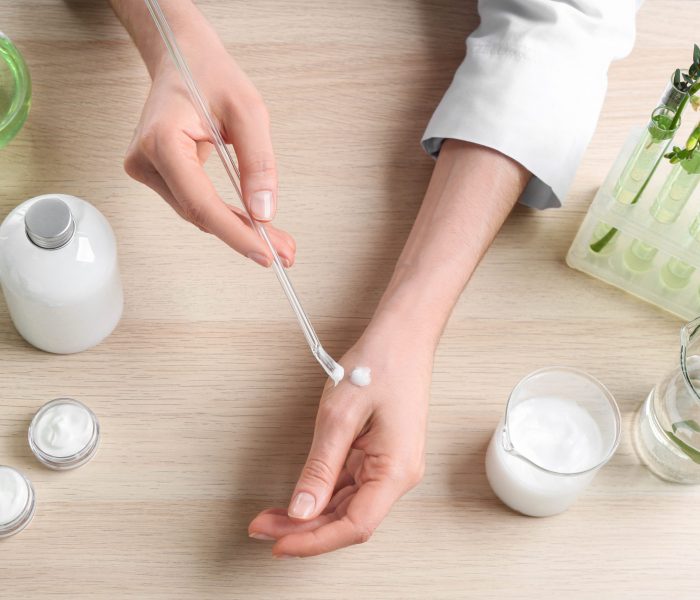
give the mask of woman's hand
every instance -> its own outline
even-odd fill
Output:
[[[272,258],[266,244],[252,228],[244,212],[225,203],[217,193],[202,166],[214,147],[169,56],[162,55],[155,65],[151,66],[152,86],[125,160],[125,169],[130,176],[154,189],[183,218],[206,232],[212,233],[243,255],[264,266],[270,266]],[[277,178],[267,110],[257,90],[216,38],[202,38],[195,44],[185,44],[183,50],[225,141],[233,145],[239,164],[244,201],[255,219],[266,222],[273,218],[276,210]],[[295,242],[289,234],[268,226],[272,242],[286,266],[292,266],[295,256]],[[207,36],[216,36],[210,29]]]
[[[410,329],[392,333],[373,332],[370,327],[363,337],[341,360],[347,376],[336,388],[329,379],[321,398],[311,450],[287,509],[277,508],[261,512],[249,525],[249,536],[259,539],[276,540],[272,552],[278,558],[312,556],[367,541],[397,500],[421,480],[424,469],[424,448],[433,352],[428,346],[414,343]],[[349,382],[350,371],[357,366],[371,367],[371,383],[365,387],[358,387]]]

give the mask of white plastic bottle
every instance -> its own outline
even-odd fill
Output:
[[[13,323],[20,334],[32,345],[48,352],[64,354],[78,352],[93,347],[109,335],[119,322],[123,307],[123,295],[118,266],[115,236],[107,220],[95,207],[80,198],[61,194],[49,194],[30,199],[16,207],[0,225],[0,281]]]

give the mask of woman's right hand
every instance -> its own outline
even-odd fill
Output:
[[[272,256],[264,241],[251,226],[245,212],[223,201],[202,167],[213,149],[208,132],[201,122],[184,85],[169,56],[164,55],[152,69],[152,86],[125,160],[125,170],[130,176],[152,188],[183,218],[203,230],[216,236],[243,255],[264,266],[271,266]],[[233,144],[240,170],[243,199],[254,218],[262,222],[269,222],[275,216],[277,195],[277,178],[267,110],[258,92],[218,39],[209,39],[185,49],[186,58],[226,143]],[[293,238],[288,233],[267,225],[268,233],[283,263],[288,267],[294,263],[296,246]]]

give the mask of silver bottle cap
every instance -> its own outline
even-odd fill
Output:
[[[64,201],[58,198],[44,198],[32,204],[25,214],[25,229],[29,240],[37,246],[44,249],[57,249],[66,245],[73,237],[75,230],[75,223],[69,207]]]

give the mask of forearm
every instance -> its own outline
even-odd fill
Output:
[[[152,78],[163,62],[169,60],[165,46],[151,18],[144,0],[109,0],[112,8],[130,35],[140,53]],[[206,40],[207,44],[220,42],[215,32],[191,0],[160,0],[160,4],[183,50],[190,46],[194,47],[202,40]]]
[[[446,140],[437,162],[424,201],[388,286],[379,304],[369,329],[381,331],[386,327],[398,327],[412,331],[415,339],[436,347],[443,329],[460,294],[484,254],[520,196],[530,177],[530,173],[518,163],[494,150],[466,142]]]

